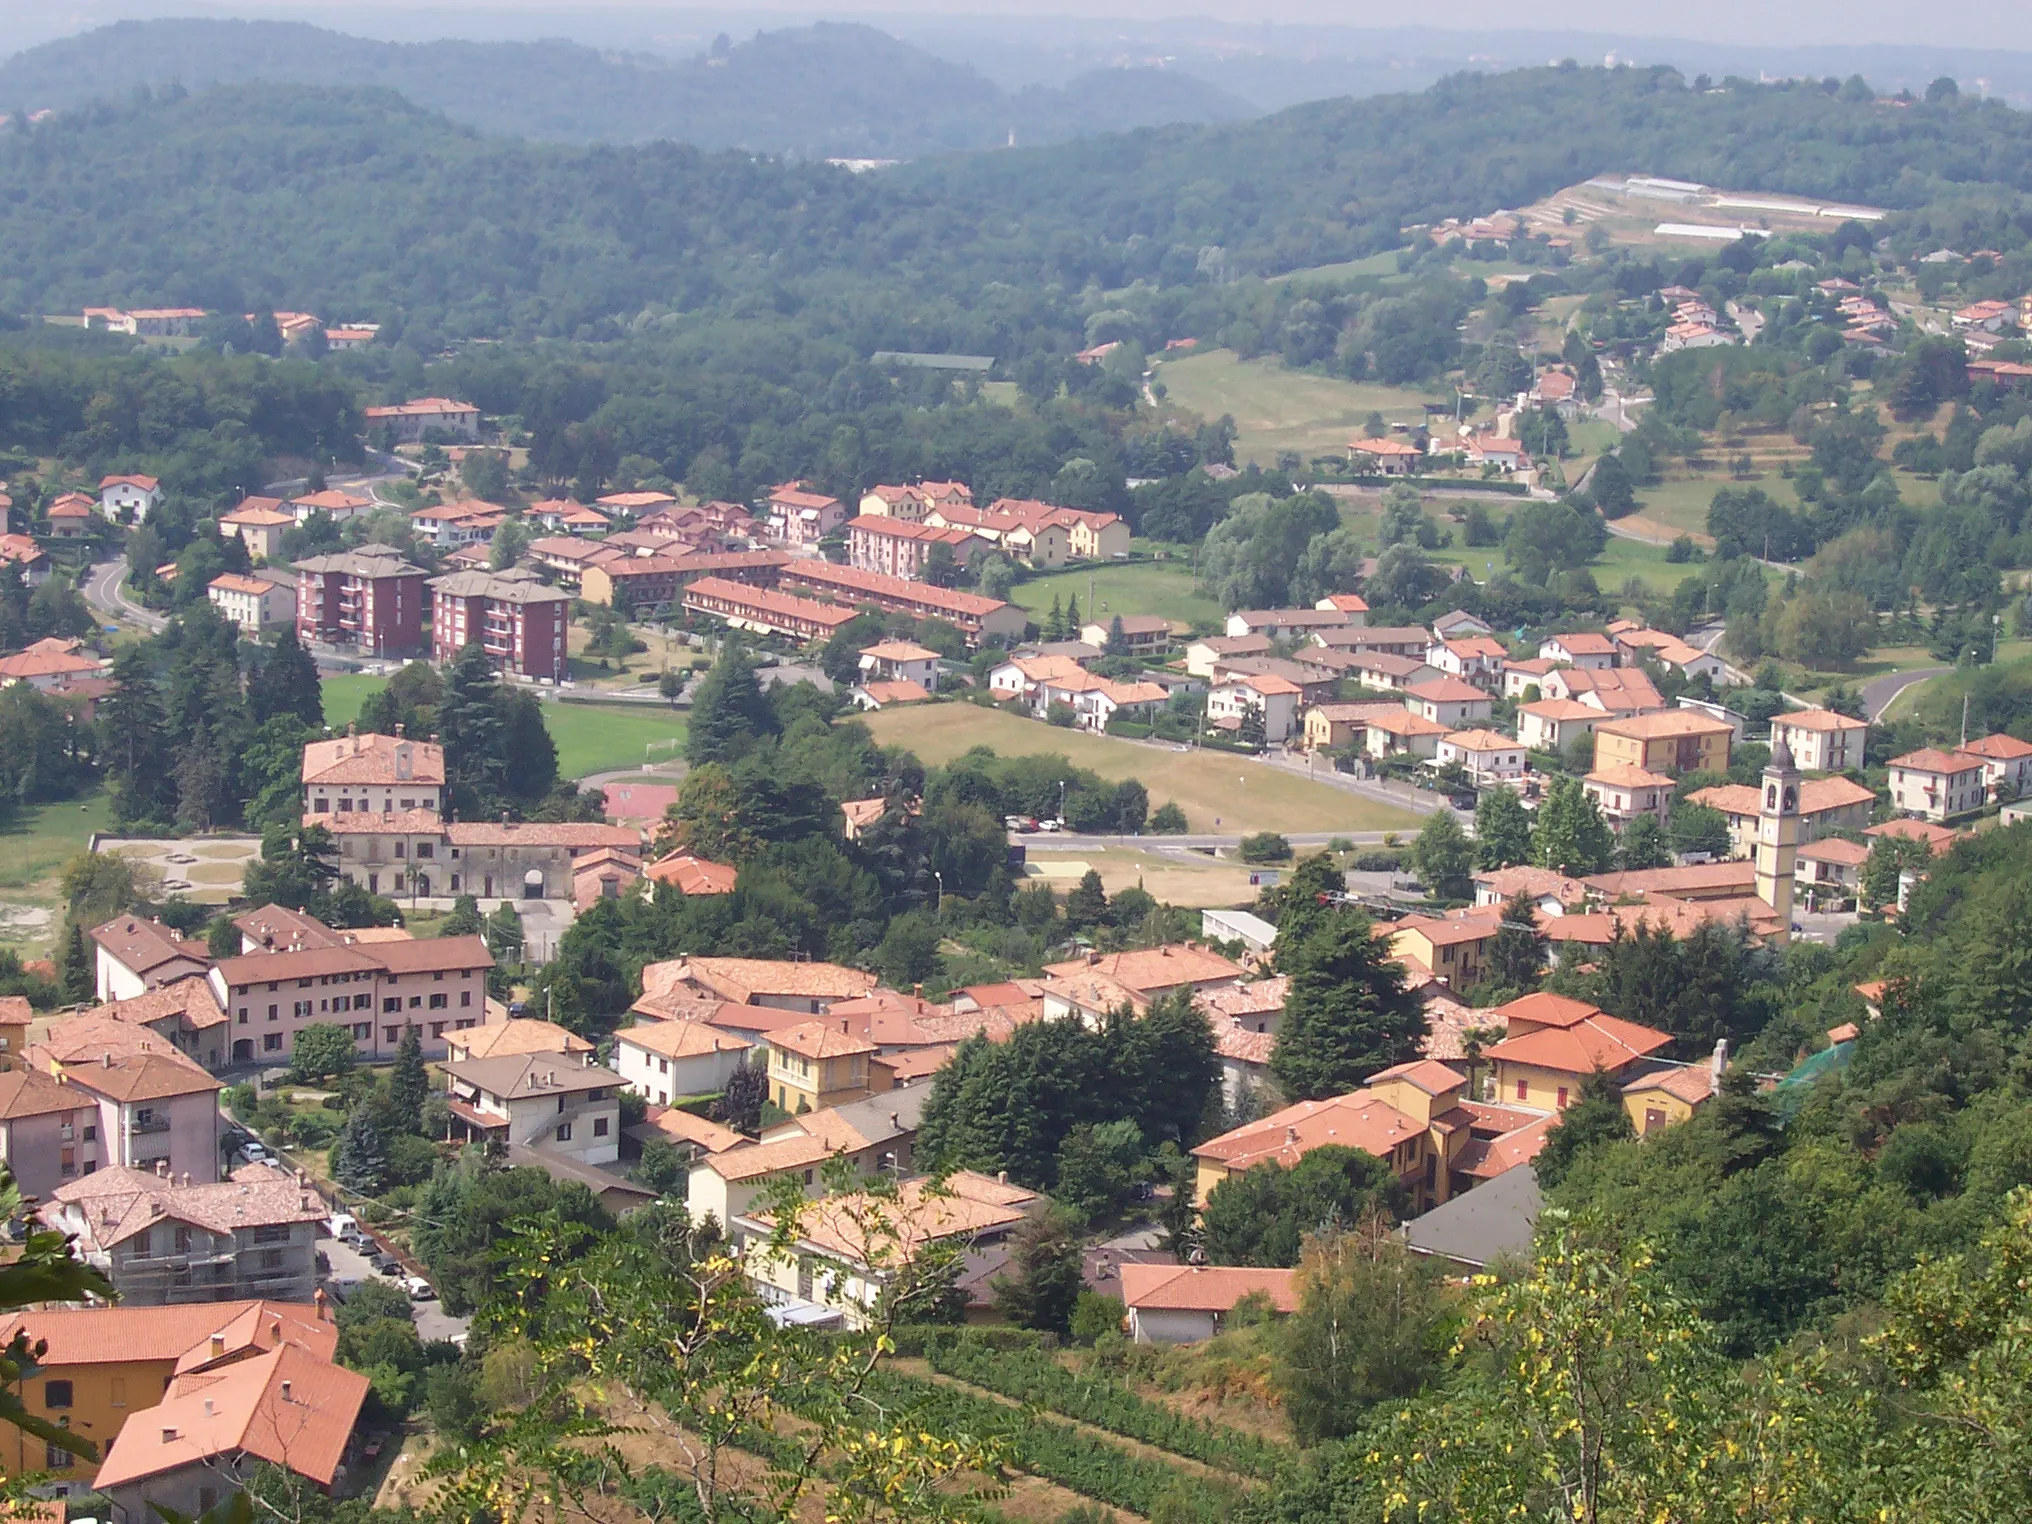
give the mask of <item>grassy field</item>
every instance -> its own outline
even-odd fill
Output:
[[[558,748],[560,777],[573,778],[638,766],[645,761],[668,761],[680,751],[687,726],[681,713],[662,707],[546,703],[543,707],[546,724]],[[368,697],[386,685],[386,679],[353,675],[325,678],[323,686],[327,724],[338,730],[354,720]]]
[[[1216,602],[1198,593],[1191,568],[1184,560],[1068,569],[1018,584],[1009,596],[1041,622],[1056,597],[1062,604],[1076,596],[1084,618],[1099,615],[1155,615],[1186,624],[1202,620],[1219,621],[1223,612]]]
[[[1417,830],[1420,821],[1410,813],[1232,755],[1199,751],[1183,752],[1055,727],[970,704],[939,704],[878,712],[865,719],[879,743],[907,746],[927,764],[943,763],[980,744],[1007,756],[1056,753],[1109,779],[1137,777],[1149,791],[1152,808],[1172,800],[1184,808],[1193,831],[1239,833],[1267,830],[1294,832]]]
[[[64,862],[85,850],[93,832],[111,828],[110,806],[104,795],[96,792],[81,799],[27,807],[9,815],[0,830],[0,945],[27,958],[50,953],[59,921],[60,873]]]
[[[1452,401],[1450,391],[1443,386],[1431,391],[1351,382],[1313,373],[1288,370],[1278,360],[1241,360],[1224,348],[1164,363],[1157,370],[1171,400],[1210,419],[1233,414],[1238,431],[1235,447],[1237,463],[1273,466],[1280,451],[1296,451],[1306,458],[1324,454],[1343,454],[1371,411],[1380,411],[1388,422],[1423,423],[1425,401]]]
[[[1126,888],[1141,887],[1165,903],[1184,908],[1228,907],[1250,903],[1259,891],[1249,883],[1250,869],[1232,858],[1220,861],[1195,854],[1188,858],[1117,849],[1056,852],[1038,844],[1048,838],[1032,837],[1025,842],[1032,880],[1048,882],[1056,889],[1069,889],[1089,867],[1097,870],[1110,897]]]

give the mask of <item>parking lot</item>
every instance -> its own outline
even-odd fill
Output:
[[[329,1281],[342,1283],[381,1280],[400,1285],[396,1277],[378,1275],[366,1255],[337,1239],[320,1239],[317,1248],[331,1266]],[[411,1302],[419,1337],[425,1341],[458,1339],[462,1341],[469,1327],[469,1319],[445,1313],[440,1299],[434,1298]]]

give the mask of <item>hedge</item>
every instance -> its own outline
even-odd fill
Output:
[[[971,1333],[925,1340],[925,1354],[935,1371],[1217,1468],[1267,1480],[1276,1478],[1293,1456],[1287,1446],[1184,1415],[1165,1405],[1143,1398],[1113,1378],[1069,1370],[1043,1348],[994,1348]]]
[[[1133,739],[1147,738],[1152,734],[1153,726],[1137,722],[1115,720],[1111,719],[1106,728],[1106,733],[1111,736]]]

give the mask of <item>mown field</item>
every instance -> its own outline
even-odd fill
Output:
[[[1279,453],[1294,450],[1307,459],[1324,454],[1343,454],[1350,440],[1359,436],[1370,411],[1380,411],[1389,423],[1423,423],[1425,401],[1452,401],[1451,388],[1404,388],[1346,381],[1319,374],[1288,369],[1274,359],[1243,360],[1224,348],[1161,363],[1156,371],[1171,401],[1213,420],[1231,414],[1236,422],[1235,463],[1273,466]]]
[[[972,704],[954,703],[886,710],[865,717],[878,742],[908,747],[927,764],[944,763],[981,744],[1003,755],[1058,754],[1109,779],[1138,778],[1148,790],[1152,808],[1172,800],[1183,808],[1193,831],[1231,833],[1418,830],[1419,819],[1408,812],[1234,755],[1201,751],[1181,751],[1054,727]]]
[[[60,875],[64,862],[86,849],[93,832],[111,829],[110,801],[97,790],[81,799],[25,807],[0,816],[0,947],[24,957],[41,957],[51,952],[60,918]]]
[[[684,715],[669,708],[548,703],[543,706],[547,727],[558,748],[560,776],[574,778],[639,766],[646,761],[665,762],[680,754],[686,730]],[[323,689],[327,724],[338,730],[356,719],[366,699],[386,685],[386,679],[356,675],[324,678]]]
[[[1191,564],[1182,560],[1069,568],[1020,583],[1011,590],[1010,599],[1042,623],[1055,598],[1063,606],[1076,597],[1083,617],[1104,618],[1113,615],[1155,615],[1187,625],[1200,621],[1220,621],[1223,612],[1216,602],[1198,592]]]

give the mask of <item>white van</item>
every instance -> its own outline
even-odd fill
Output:
[[[325,1223],[327,1236],[342,1242],[351,1243],[365,1237],[356,1218],[351,1213],[334,1213]]]

